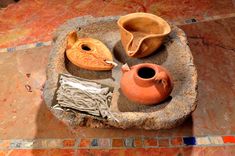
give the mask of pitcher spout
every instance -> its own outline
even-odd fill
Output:
[[[126,48],[125,48],[127,52],[127,55],[132,57],[133,56],[136,54],[139,49],[139,46],[134,46],[133,43],[134,45],[133,40],[133,36],[132,38],[129,42],[129,45],[128,43]]]
[[[127,49],[127,52],[129,56],[134,57],[141,54],[146,52],[148,50],[148,46],[145,44],[144,40],[148,38],[147,36],[143,36],[143,37],[138,40],[140,41],[135,41],[137,40],[136,38],[134,42],[133,40],[132,40],[129,45]]]

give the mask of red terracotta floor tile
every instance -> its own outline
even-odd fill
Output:
[[[142,156],[146,155],[153,156],[157,155],[166,156],[178,156],[182,153],[180,149],[178,148],[160,148],[162,149],[156,148],[147,148],[149,149],[143,148],[136,148],[134,149],[114,149],[108,150],[90,149],[82,149],[77,150],[77,155],[82,156],[88,156],[86,155],[95,156],[110,156],[108,155],[117,156]]]
[[[160,148],[159,151],[159,155],[164,156],[181,156],[183,152],[182,151],[180,148]],[[153,151],[157,149],[152,149]],[[153,153],[152,155],[154,155]]]
[[[134,149],[129,149],[125,150],[125,156],[138,156],[145,155],[146,154],[146,150],[142,148],[136,148]]]
[[[228,19],[199,23],[191,25],[180,26],[186,33],[189,41],[189,45],[191,49],[197,69],[198,73],[198,95],[197,108],[193,114],[193,130],[194,134],[200,135],[215,134],[219,135],[228,134],[234,134],[235,130],[234,122],[235,118],[234,112],[235,114],[234,104],[235,98],[234,94],[235,92],[235,88],[233,82],[235,82],[235,71],[234,73],[235,64],[234,62],[235,58],[234,52],[235,44],[234,46],[235,38],[234,39],[235,32],[234,25],[235,27],[235,18],[228,18]]]
[[[72,149],[50,149],[49,151],[49,155],[52,156],[70,156],[74,155],[75,151]]]
[[[182,145],[183,141],[181,137],[175,137],[177,138],[173,138],[169,141],[171,141],[171,145],[175,146]]]
[[[181,150],[179,149],[181,148],[137,148],[135,149],[129,149],[125,150],[125,155],[128,156],[143,156],[147,155],[152,156],[178,156],[182,154]]]
[[[158,146],[158,142],[157,139],[151,138],[147,138],[149,139],[144,139],[144,146]]]
[[[0,109],[2,112],[0,116],[1,120],[1,124],[0,139],[29,139],[45,137],[55,138],[58,137],[63,137],[69,138],[73,136],[73,135],[64,124],[56,119],[46,106],[41,97],[42,92],[41,91],[43,85],[45,81],[45,69],[47,62],[49,49],[47,46],[42,48],[38,48],[35,53],[26,50],[25,52],[19,53],[6,54],[1,54],[1,61],[0,74],[1,72],[0,80],[5,82],[0,85],[1,89],[0,96],[1,105]],[[30,85],[32,92],[28,92],[24,85]],[[7,76],[9,80],[5,81]],[[26,76],[30,73],[30,77]],[[4,73],[4,76],[1,74]]]
[[[183,150],[183,155],[186,156],[193,156],[191,155],[196,156],[204,156],[204,152],[203,149],[204,151],[203,147],[197,147],[199,148],[193,147],[187,147],[183,148],[182,152]]]
[[[91,141],[90,139],[81,139],[79,145],[79,147],[90,147]]]
[[[8,153],[9,156],[41,156],[48,155],[48,152],[50,151],[46,150],[40,150],[42,149],[36,150],[24,149],[22,150],[19,149],[15,150],[9,150]]]
[[[235,153],[235,146],[219,146],[215,147],[211,146],[212,147],[205,146],[203,147],[187,147],[183,148],[183,152],[184,156],[193,156],[191,155],[196,156],[233,156]]]
[[[142,1],[134,1],[130,0],[124,1],[96,1],[98,0],[80,1],[76,0],[72,1],[59,1],[53,0],[47,1],[43,0],[31,1],[26,1],[22,0],[13,5],[10,5],[6,8],[0,10],[0,17],[1,21],[0,28],[1,32],[0,41],[0,48],[25,44],[33,41],[36,42],[41,40],[45,41],[46,38],[50,40],[53,32],[57,27],[68,19],[80,16],[88,15],[99,16],[119,15],[134,12],[150,12],[158,15],[170,20],[179,20],[191,18],[195,18],[202,19],[200,18],[216,15],[224,15],[235,12],[234,4],[232,0],[215,1],[211,0],[206,1],[200,0],[193,0],[189,1],[185,0],[177,0],[173,1],[169,0],[161,1],[150,1],[146,0]],[[27,40],[27,38],[31,38],[31,40]]]
[[[135,149],[131,150],[133,149],[128,149],[126,152],[127,156],[131,155],[129,156],[134,156],[137,155],[135,156],[149,155],[149,156],[152,155],[160,155],[160,150],[156,148],[155,149],[149,148],[148,149],[142,148],[137,148]]]
[[[174,148],[146,148],[124,149],[80,149],[76,151],[76,154],[80,156],[110,156],[108,155],[117,156],[140,156],[147,155],[152,156],[156,155],[167,156],[182,156],[180,155],[189,156],[233,156],[235,152],[235,146],[219,146],[217,147],[196,147]],[[22,156],[20,155],[29,156],[67,156],[74,155],[74,150],[70,149],[33,149],[35,150],[27,149],[22,150],[16,149],[18,150],[12,150],[0,151],[0,156],[1,154],[4,156],[8,154],[8,155],[13,156]]]
[[[142,144],[142,139],[140,138],[135,138],[134,142],[134,146],[137,147],[142,147],[143,145],[142,146],[143,142]]]
[[[79,149],[76,154],[79,156],[112,156],[110,155],[115,156],[125,156],[125,151],[124,149],[110,150],[94,149]]]
[[[7,150],[0,150],[0,156],[5,156],[9,153],[8,152]]]
[[[229,155],[229,151],[227,151],[226,152],[225,147],[201,147],[204,148],[204,155],[207,156],[211,155],[216,156],[220,156]]]
[[[169,147],[169,139],[158,139],[159,148],[160,147]]]
[[[124,145],[124,140],[122,139],[113,139],[112,142],[112,147],[123,147]]]
[[[75,144],[76,140],[74,139],[67,139],[69,140],[64,140],[63,143],[63,147],[73,147]]]
[[[123,149],[111,149],[110,151],[109,149],[107,156],[111,155],[112,156],[126,156],[125,151],[127,150]],[[103,155],[105,156],[105,154]],[[101,154],[101,156],[102,156],[102,155]]]
[[[15,150],[9,150],[7,154],[9,154],[9,156],[70,156],[74,155],[74,150],[70,149],[32,149],[34,150],[28,149],[19,149]]]
[[[235,155],[235,145],[231,146],[225,146],[225,150],[228,154],[226,155],[233,156]]]

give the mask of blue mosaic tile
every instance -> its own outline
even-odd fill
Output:
[[[134,147],[134,139],[132,138],[126,138],[124,142],[125,146],[128,147]]]
[[[16,48],[14,47],[10,47],[12,48],[7,48],[7,52],[11,52],[16,51]]]
[[[91,143],[91,146],[98,146],[98,142],[97,139],[93,139]]]
[[[196,145],[196,141],[195,137],[183,137],[184,144],[187,145]]]
[[[34,46],[39,47],[43,46],[43,42],[37,42],[39,43],[35,43],[37,44]]]
[[[21,148],[22,144],[23,143],[19,140],[12,140],[12,142],[10,144],[10,148],[13,149],[17,148]]]

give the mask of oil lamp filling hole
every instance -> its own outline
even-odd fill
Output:
[[[154,77],[155,73],[155,70],[151,68],[147,67],[142,67],[144,68],[140,68],[138,71],[138,76],[142,78],[147,79]]]
[[[84,44],[83,45],[82,43],[81,48],[86,51],[90,51],[91,49],[88,45]]]

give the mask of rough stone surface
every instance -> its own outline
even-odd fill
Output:
[[[193,58],[190,50],[187,44],[187,40],[184,32],[180,29],[172,25],[172,31],[162,47],[154,54],[144,59],[131,59],[125,56],[125,54],[120,43],[120,37],[116,22],[119,17],[111,17],[95,18],[88,16],[76,18],[70,20],[60,27],[55,35],[52,50],[50,54],[48,67],[47,68],[47,79],[44,90],[44,98],[48,106],[56,117],[75,128],[78,126],[101,127],[108,127],[129,128],[131,127],[147,129],[165,129],[172,128],[182,123],[196,108],[197,86],[197,73],[193,62]],[[56,103],[53,100],[57,88],[58,76],[62,73],[70,74],[80,76],[77,69],[70,70],[70,66],[66,63],[66,59],[64,54],[65,50],[67,33],[77,29],[79,37],[89,36],[100,40],[106,44],[109,49],[113,52],[114,59],[118,63],[118,67],[114,68],[106,78],[96,78],[96,75],[100,75],[100,73],[93,74],[92,79],[96,82],[98,82],[115,87],[112,104],[110,109],[119,122],[109,119],[104,119],[85,114],[78,112],[62,110],[56,110],[51,107]],[[119,88],[119,82],[121,74],[120,69],[121,65],[126,62],[131,66],[143,62],[149,62],[159,64],[168,69],[172,75],[174,80],[174,88],[170,98],[161,104],[153,106],[142,106],[131,103],[123,96]]]

